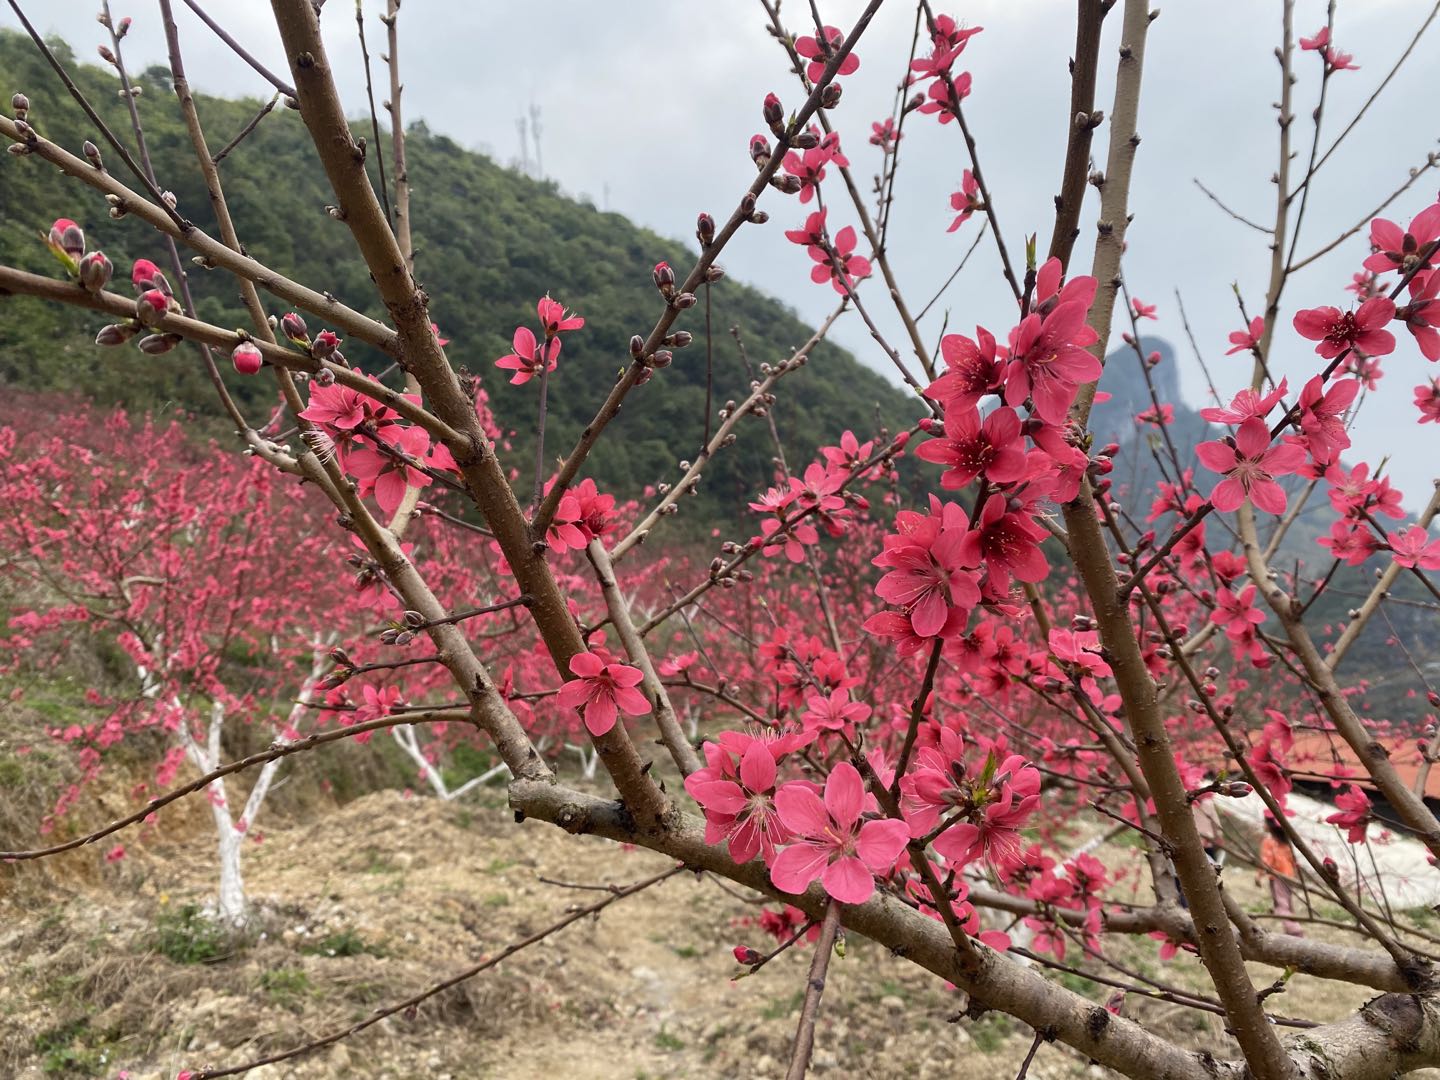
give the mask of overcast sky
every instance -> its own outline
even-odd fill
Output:
[[[774,89],[790,110],[803,99],[758,5],[744,0],[503,3],[468,0],[407,0],[400,16],[405,116],[506,162],[520,157],[516,120],[538,106],[544,173],[562,186],[669,236],[691,242],[697,211],[726,216],[754,174],[746,151],[765,93]],[[1226,398],[1248,378],[1249,362],[1224,356],[1227,334],[1241,325],[1230,283],[1238,281],[1252,313],[1261,310],[1268,273],[1268,237],[1226,218],[1191,182],[1198,176],[1237,211],[1264,224],[1273,218],[1280,0],[1178,0],[1165,4],[1149,35],[1126,275],[1132,294],[1159,306],[1160,322],[1144,326],[1175,343],[1187,400],[1204,405],[1208,391],[1184,338],[1174,295],[1180,290],[1204,356]],[[975,80],[967,110],[1002,228],[1018,265],[1023,234],[1050,232],[1064,146],[1074,9],[1071,0],[969,0],[955,17],[984,26],[963,57]],[[1440,31],[1433,29],[1320,176],[1305,219],[1299,252],[1309,254],[1367,216],[1438,145],[1431,63]],[[959,131],[913,115],[907,123],[890,245],[897,278],[915,310],[923,306],[969,246],[980,219],[947,236],[948,200],[967,164]],[[1424,503],[1436,470],[1432,429],[1417,429],[1411,389],[1434,373],[1403,330],[1379,390],[1363,408],[1352,455],[1394,455],[1390,468],[1411,507]],[[1432,0],[1340,0],[1334,39],[1361,67],[1333,78],[1326,109],[1326,146],[1370,95],[1433,7]],[[862,62],[833,117],[859,179],[867,188],[880,158],[868,141],[870,122],[886,115],[908,51],[914,8],[889,0],[856,51]],[[806,208],[773,192],[764,197],[771,224],[743,230],[721,259],[730,273],[777,296],[813,320],[830,310],[835,294],[808,281],[809,259],[780,233],[802,223]],[[1345,286],[1368,250],[1364,231],[1292,279],[1274,366],[1295,382],[1315,373],[1316,357],[1288,328],[1294,307],[1346,303]],[[932,341],[947,311],[951,328],[970,334],[979,322],[1003,337],[1014,311],[989,238],[922,327]],[[176,0],[187,67],[197,88],[226,95],[261,95],[268,89]],[[208,0],[206,10],[268,64],[288,74],[267,4],[254,0]],[[22,6],[43,31],[61,35],[86,57],[102,39],[94,0],[31,0]],[[331,0],[324,12],[328,46],[353,112],[363,111],[364,95],[352,4]],[[136,19],[126,46],[132,68],[165,59],[155,6],[138,0],[113,11]],[[1307,52],[1298,55],[1295,142],[1301,170],[1310,144],[1320,61]],[[1384,215],[1404,222],[1436,198],[1440,169],[1426,174]],[[834,336],[877,370],[889,364],[853,316]],[[1118,5],[1107,26],[1098,105],[1108,114],[1121,11]],[[862,6],[861,0],[820,0],[826,21],[848,28]],[[1324,0],[1298,0],[1297,31],[1308,34],[1325,23]],[[1088,268],[1094,216],[1093,192],[1073,265]],[[372,54],[381,52],[380,0],[366,0]],[[837,182],[830,200],[832,230],[852,220]],[[789,0],[783,13],[792,30],[804,32],[809,6]],[[415,214],[424,215],[424,177],[416,177]],[[884,312],[882,290],[871,288],[870,308]],[[1109,125],[1096,132],[1102,167]],[[0,10],[0,25],[19,26],[9,9]],[[884,320],[886,335],[901,341],[893,319]]]

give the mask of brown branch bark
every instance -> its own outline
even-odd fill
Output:
[[[1103,0],[1077,0],[1077,24],[1075,54],[1071,62],[1070,126],[1060,192],[1056,197],[1056,218],[1048,251],[1049,257],[1058,258],[1063,265],[1068,265],[1075,241],[1079,235],[1079,222],[1088,175],[1093,134],[1096,124],[1093,119],[1102,27],[1107,8]]]
[[[430,327],[427,296],[417,286],[371,185],[360,153],[351,134],[321,38],[317,14],[310,5],[271,1],[298,93],[301,114],[316,147],[340,209],[394,323],[402,366],[416,377],[437,416],[452,426],[459,437],[447,443],[475,502],[500,545],[520,590],[535,598],[530,610],[559,673],[568,678],[569,660],[587,648],[544,556],[544,544],[534,544],[529,528],[472,404]],[[591,740],[631,812],[654,828],[660,828],[671,812],[669,801],[653,781],[622,724]],[[493,684],[477,675],[475,682],[461,682],[462,689],[477,700],[494,692]]]

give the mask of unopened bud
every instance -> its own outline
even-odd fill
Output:
[[[418,628],[424,625],[426,620],[423,614],[415,610],[406,610],[403,614],[404,621],[410,628]]]
[[[170,298],[163,292],[158,289],[151,288],[141,293],[136,302],[136,309],[137,317],[141,323],[147,326],[155,326],[168,313]]]
[[[632,357],[638,359],[643,355],[645,342],[643,337],[637,334],[630,339],[629,348]]]
[[[232,363],[236,371],[240,374],[248,376],[257,374],[263,366],[263,357],[259,349],[251,342],[245,341],[236,346],[231,355]]]
[[[281,327],[286,337],[297,344],[308,346],[309,342],[308,328],[303,318],[296,313],[290,312],[283,316],[281,320]]]
[[[85,156],[96,169],[104,170],[103,161],[99,148],[91,140],[86,140],[83,146],[83,152]]]
[[[146,259],[138,259],[133,263],[131,278],[132,284],[139,293],[151,289],[159,289],[167,295],[169,294],[168,284],[163,288],[156,282],[162,275],[155,263]]]
[[[807,130],[800,132],[791,140],[791,144],[796,148],[803,151],[815,148],[820,144],[820,138],[812,131]]]
[[[55,220],[49,232],[48,241],[52,248],[74,260],[80,259],[85,254],[85,242],[84,233],[75,222],[65,218]]]
[[[132,18],[127,16],[122,18],[115,28],[116,38],[123,38],[128,32],[132,23]]]
[[[131,339],[137,331],[133,325],[125,323],[108,325],[102,328],[98,333],[95,340],[98,346],[115,346],[122,345]]]
[[[113,264],[103,252],[97,251],[85,255],[79,262],[79,277],[81,285],[89,292],[101,292],[109,282],[113,274]]]
[[[840,83],[830,83],[822,92],[820,106],[825,109],[833,109],[839,104],[842,94],[842,89]]]
[[[114,53],[106,46],[102,44],[97,49],[98,55],[105,61],[113,65],[117,63]]]
[[[676,348],[682,348],[687,347],[693,342],[693,336],[690,332],[681,330],[666,337],[665,343]]]
[[[183,340],[179,334],[153,334],[141,339],[138,344],[139,350],[149,355],[161,355],[174,349]]]
[[[652,368],[659,369],[669,366],[673,361],[673,355],[669,350],[658,350],[649,357],[649,364]]]
[[[784,133],[784,108],[777,95],[769,92],[764,100],[762,108],[762,119],[777,137]]]
[[[758,134],[751,138],[749,146],[749,153],[757,167],[763,169],[768,163],[772,155],[771,145],[765,136]]]
[[[675,296],[672,302],[674,307],[683,310],[693,307],[697,303],[697,299],[694,293],[686,292],[682,292]]]
[[[316,336],[310,347],[311,355],[318,359],[328,359],[335,354],[341,339],[331,330],[321,330]]]
[[[754,949],[747,946],[735,946],[732,951],[735,958],[738,963],[744,966],[752,966],[761,962],[762,956]]]
[[[772,178],[771,184],[785,194],[797,194],[803,189],[803,182],[799,177],[786,173]]]
[[[696,236],[702,248],[708,247],[713,243],[715,235],[715,223],[713,218],[710,214],[701,212],[697,219]]]
[[[27,96],[22,93],[16,93],[12,95],[11,106],[17,120],[24,120],[28,116],[28,112],[30,108],[30,102]]]

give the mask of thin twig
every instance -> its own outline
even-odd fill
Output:
[[[827,906],[807,977],[806,990],[786,1080],[802,1080],[807,1073],[813,1049],[816,1021],[839,926],[840,907],[833,898]]]
[[[184,0],[188,7],[242,60],[265,79],[280,93],[293,100],[298,96],[294,88],[269,70],[246,50],[205,12],[195,0]]]
[[[386,173],[384,153],[380,151],[381,137],[373,89],[371,63],[365,34],[364,23],[363,0],[356,0],[355,13],[358,36],[362,57],[368,106],[379,174],[379,189],[386,220],[393,223],[394,219],[392,214],[389,197],[389,188]]]
[[[254,131],[259,124],[269,113],[273,111],[280,99],[278,91],[257,113],[240,131],[237,135],[233,138],[212,157],[212,164],[218,165],[250,134]]]

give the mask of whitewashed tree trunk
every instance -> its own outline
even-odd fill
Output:
[[[255,822],[281,764],[279,759],[265,763],[238,817],[233,817],[224,778],[212,781],[206,792],[216,830],[219,877],[215,908],[216,920],[234,928],[243,927],[248,920],[249,908],[242,871],[242,856],[244,842]],[[203,776],[221,765],[222,741],[226,712],[223,702],[213,702],[203,746],[183,718],[184,704],[176,697],[174,704],[183,714],[178,730],[180,743],[194,766]],[[322,640],[318,636],[314,643],[312,665],[286,721],[285,730],[298,730],[327,665],[327,651],[338,638],[332,633]],[[155,693],[149,688],[154,682],[142,667],[140,675],[149,697]],[[282,745],[291,741],[281,734],[274,742]]]
[[[206,792],[217,834],[217,850],[219,861],[219,883],[215,911],[216,920],[236,928],[245,925],[248,915],[241,864],[244,831],[237,828],[231,817],[225,783],[222,777],[214,781],[207,787]],[[180,740],[190,760],[202,775],[214,771],[219,761],[225,712],[223,703],[214,702],[211,709],[205,744],[201,744],[183,719],[178,729]]]
[[[455,789],[450,789],[440,772],[421,749],[414,725],[391,728],[392,736],[397,744],[415,764],[435,795],[446,802],[459,798],[474,788],[484,784],[500,775],[510,775],[510,769],[502,762],[483,773],[470,779]]]
[[[598,765],[598,751],[582,745],[572,744],[567,744],[567,747],[577,753],[581,764],[583,777],[588,780],[594,779]]]

